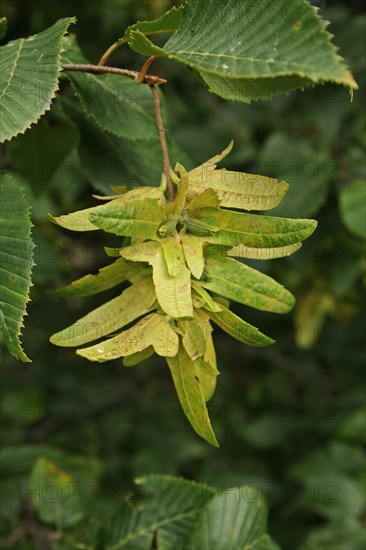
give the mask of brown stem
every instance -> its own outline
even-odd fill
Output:
[[[138,83],[139,84],[143,82],[146,75],[147,71],[149,67],[152,63],[157,57],[156,56],[152,56],[148,58],[143,65],[137,78],[135,79],[136,83]]]
[[[170,201],[174,201],[174,191],[170,176],[170,163],[167,145],[163,122],[162,120],[160,100],[158,92],[154,84],[150,84],[150,87],[153,94],[154,102],[154,106],[159,134],[160,138],[163,157],[163,168],[166,179],[166,182]]]
[[[103,74],[108,73],[120,75],[129,77],[135,80],[139,76],[140,72],[127,69],[89,64],[62,64],[62,69],[66,71],[74,71],[91,73],[96,74]],[[166,83],[166,80],[157,76],[153,75],[146,74],[143,79],[142,82],[152,86]]]

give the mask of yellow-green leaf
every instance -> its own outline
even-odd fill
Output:
[[[177,233],[176,233],[169,237],[161,238],[160,242],[163,248],[164,256],[168,271],[170,276],[176,276],[184,265],[184,257],[182,247]]]
[[[57,217],[49,216],[50,220],[56,224],[73,231],[89,231],[98,230],[99,228],[90,221],[90,214],[99,212],[98,211],[106,205],[100,205],[86,209]],[[117,201],[122,204],[126,204],[135,201],[143,200],[147,198],[156,199],[159,205],[163,205],[165,201],[164,196],[158,188],[152,187],[135,188],[123,194],[107,197],[95,196],[101,199],[111,201],[109,204],[113,204]]]
[[[229,258],[222,260],[216,257],[207,256],[204,275],[207,277],[201,279],[200,283],[203,287],[227,298],[250,306],[260,310],[269,311],[280,313],[285,313],[291,310],[295,301],[291,293],[270,277],[233,259]]]
[[[198,279],[200,279],[203,272],[204,266],[204,259],[203,248],[204,240],[200,237],[186,233],[185,234],[181,233],[181,240],[186,263],[193,276]]]
[[[196,318],[189,321],[181,321],[178,326],[182,330],[183,336],[182,340],[184,348],[192,360],[194,361],[205,354],[206,348],[206,336],[203,331],[203,328]]]
[[[280,203],[288,188],[288,183],[264,176],[232,171],[224,169],[216,169],[216,165],[231,151],[234,142],[231,142],[227,148],[220,154],[215,156],[196,168],[189,172],[189,186],[187,198],[192,200],[198,195],[208,188],[212,188],[215,192],[223,207],[235,208],[247,210],[267,210],[275,207]]]
[[[123,361],[123,365],[127,367],[131,367],[136,365],[148,358],[152,355],[154,354],[154,350],[153,346],[150,346],[144,350],[132,354],[125,357],[124,357]]]
[[[212,243],[230,246],[235,246],[241,244],[251,247],[259,248],[280,247],[297,243],[309,237],[314,231],[317,225],[316,220],[302,219],[290,219],[236,212],[209,207],[200,209],[194,211],[194,219],[199,221],[216,230],[215,234],[206,237],[206,241]]]
[[[257,328],[247,323],[228,309],[221,305],[221,311],[219,312],[208,311],[209,317],[222,329],[233,337],[243,343],[251,346],[260,347],[273,344],[274,340],[261,333]]]
[[[123,291],[121,295],[105,303],[85,316],[69,327],[51,336],[50,340],[53,344],[66,347],[79,346],[98,339],[116,331],[150,311],[156,299],[154,286],[150,277],[145,277],[130,287]]]
[[[52,291],[52,294],[59,296],[72,298],[75,297],[82,297],[95,294],[111,288],[124,281],[129,280],[135,276],[142,273],[141,269],[136,268],[122,258],[119,258],[113,263],[105,267],[100,269],[96,275],[89,274],[71,283],[71,284],[56,290]]]
[[[218,447],[218,443],[212,428],[205,402],[200,380],[200,373],[197,367],[186,352],[182,345],[180,346],[178,354],[174,357],[167,359],[174,383],[182,408],[193,428],[199,435],[212,445]]]
[[[173,357],[177,354],[179,345],[179,339],[177,334],[171,327],[167,319],[162,315],[154,313],[145,317],[139,321],[131,328],[118,334],[112,338],[90,347],[82,349],[78,349],[76,353],[81,356],[93,361],[103,362],[134,354],[152,346],[157,354],[166,357]]]
[[[160,206],[158,200],[149,198],[141,201],[136,200],[125,203],[120,199],[115,200],[108,204],[101,206],[97,210],[90,214],[90,222],[103,230],[117,235],[135,237],[142,237],[145,239],[158,239],[157,231],[164,218],[164,213]]]
[[[213,207],[217,207],[220,205],[220,201],[216,192],[211,188],[207,188],[202,192],[194,197],[187,206],[187,211],[192,211],[196,209],[209,206]]]
[[[153,277],[157,298],[160,306],[166,314],[174,318],[189,318],[193,317],[193,309],[191,291],[191,284],[190,271],[182,264],[178,273],[174,277],[169,274],[161,243],[151,241],[128,247],[122,250],[121,254],[126,258],[133,261],[148,261],[153,268]]]
[[[236,246],[231,249],[227,252],[227,255],[233,257],[237,257],[260,260],[270,260],[283,257],[288,256],[294,253],[300,249],[302,245],[301,243],[297,243],[281,247],[267,248],[260,248],[248,247],[242,244]]]

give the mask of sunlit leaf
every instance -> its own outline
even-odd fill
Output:
[[[139,352],[134,353],[123,358],[123,365],[127,367],[131,367],[136,365],[148,358],[154,354],[154,350],[153,346],[150,346],[145,349]]]
[[[290,219],[236,212],[207,207],[197,210],[193,213],[196,219],[203,222],[217,231],[214,235],[206,237],[208,242],[225,245],[232,246],[243,244],[249,247],[264,248],[285,246],[296,243],[309,237],[314,231],[317,225],[315,220]]]
[[[100,228],[90,222],[90,214],[94,213],[98,213],[100,209],[107,205],[104,204],[56,217],[49,216],[54,223],[64,228],[75,231],[88,231],[97,230]],[[112,198],[109,197],[110,201],[107,206],[117,203],[121,204],[129,204],[127,203],[148,199],[156,199],[159,205],[163,205],[165,200],[163,194],[158,188],[150,187],[144,187],[142,188],[133,189],[121,195],[116,195]]]
[[[147,277],[140,280],[130,287],[123,291],[121,295],[107,302],[80,319],[68,328],[54,334],[50,339],[51,343],[60,346],[79,346],[98,339],[116,331],[149,312],[151,310],[156,298],[154,286],[150,277]]]
[[[178,326],[182,329],[183,335],[182,342],[184,347],[190,358],[194,361],[205,354],[206,348],[206,336],[201,325],[196,318],[190,321],[181,321]]]
[[[221,306],[221,311],[215,312],[207,310],[210,318],[222,329],[236,339],[245,344],[252,346],[265,346],[274,343],[274,340],[264,335],[256,328],[242,320],[242,319],[223,306]]]
[[[200,283],[203,287],[227,298],[261,310],[283,313],[289,312],[292,308],[294,304],[294,298],[290,292],[270,277],[231,258],[220,259],[209,254],[206,258],[205,271],[206,278],[202,278]]]
[[[222,201],[219,200],[217,192],[210,188],[208,188],[192,198],[187,206],[187,212],[192,211],[196,209],[196,208],[200,208],[209,206],[214,207],[218,207]]]
[[[108,204],[98,207],[98,210],[91,213],[90,218],[91,223],[104,230],[118,235],[134,237],[142,237],[145,239],[158,239],[157,232],[158,228],[164,217],[164,213],[159,205],[158,200],[148,198],[142,201],[135,200],[125,204],[119,199]]]
[[[176,276],[169,275],[168,269],[165,261],[163,249],[160,243],[150,242],[124,248],[121,252],[124,258],[133,261],[147,261],[153,268],[153,276],[158,302],[166,314],[174,318],[189,318],[193,317],[193,309],[191,293],[191,275],[189,270],[183,264]]]
[[[161,238],[160,241],[163,249],[165,261],[167,266],[168,272],[170,276],[176,276],[183,267],[184,269],[184,257],[182,247],[180,243],[179,238],[177,234],[170,237]]]
[[[237,172],[224,169],[216,169],[216,165],[230,152],[233,146],[233,142],[231,142],[228,147],[219,154],[189,172],[189,186],[187,198],[192,200],[198,201],[198,196],[204,191],[208,192],[208,188],[214,190],[220,201],[222,206],[247,210],[267,210],[278,205],[284,196],[288,188],[288,184],[286,182],[263,176],[241,172]],[[189,210],[192,211],[194,203],[189,204]],[[198,202],[198,207],[211,206],[210,204],[200,205]]]
[[[198,279],[200,279],[203,272],[204,266],[204,259],[203,250],[204,240],[200,237],[186,233],[180,235],[186,263],[193,276]]]
[[[133,278],[134,273],[137,274],[142,270],[136,270],[127,262],[123,258],[119,258],[114,263],[100,269],[96,275],[89,274],[81,278],[62,288],[52,291],[52,293],[58,296],[73,298],[74,297],[80,297],[92,295],[114,287],[122,282]]]
[[[81,356],[93,361],[103,362],[134,354],[152,346],[157,354],[166,357],[174,357],[178,351],[179,341],[177,333],[172,329],[169,323],[164,316],[153,313],[145,317],[139,321],[131,328],[113,337],[94,346],[82,349],[78,349],[76,353]]]
[[[227,255],[232,257],[236,257],[260,260],[270,260],[274,259],[288,256],[294,253],[300,249],[302,245],[301,243],[297,243],[281,247],[265,248],[258,248],[248,247],[242,244],[238,245],[227,251]]]
[[[208,442],[212,445],[218,446],[216,438],[211,426],[199,377],[199,372],[195,364],[190,358],[182,346],[180,346],[179,351],[176,356],[167,358],[168,365],[171,371],[175,387],[183,410],[195,431]]]

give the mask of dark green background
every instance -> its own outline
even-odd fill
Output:
[[[54,347],[47,342],[50,335],[102,302],[106,296],[68,301],[52,297],[47,291],[97,268],[105,262],[102,236],[68,234],[49,223],[45,212],[63,213],[90,205],[93,189],[84,179],[76,163],[60,178],[39,184],[28,164],[26,173],[17,164],[11,147],[3,147],[3,168],[20,172],[28,181],[33,209],[36,266],[23,339],[25,350],[34,362],[25,366],[2,352],[2,481],[26,480],[36,456],[45,453],[44,444],[81,457],[82,469],[100,483],[97,497],[86,502],[92,514],[107,518],[132,487],[134,477],[152,472],[176,474],[217,485],[221,490],[236,484],[251,483],[267,496],[270,508],[270,532],[278,543],[288,550],[360,550],[364,541],[365,394],[363,372],[365,364],[365,317],[363,303],[364,242],[341,223],[338,194],[351,182],[364,177],[365,115],[363,110],[366,56],[364,42],[366,19],[361,2],[329,2],[323,15],[332,22],[330,29],[360,87],[351,103],[346,90],[327,85],[250,106],[228,102],[209,94],[186,67],[164,60],[156,62],[153,70],[170,81],[164,89],[171,133],[195,165],[214,155],[234,139],[236,148],[226,163],[231,168],[288,178],[293,189],[277,212],[281,215],[317,218],[320,227],[296,256],[271,262],[253,262],[262,270],[272,274],[294,293],[304,314],[278,316],[256,312],[240,306],[233,309],[278,341],[269,349],[250,349],[215,330],[220,374],[217,391],[209,407],[221,449],[211,448],[193,433],[178,403],[166,364],[158,358],[128,370],[119,361],[96,365],[76,356],[73,350]],[[172,4],[166,1],[32,2],[2,0],[2,8],[9,21],[6,40],[39,32],[61,17],[76,14],[79,22],[72,29],[90,60],[96,62],[105,49],[136,19],[156,18]],[[25,515],[24,499],[16,495],[3,501],[0,529],[5,538],[18,527]],[[111,64],[138,69],[143,58],[123,47],[110,59]],[[313,334],[313,345],[299,348],[305,334]],[[34,548],[29,539],[12,548]]]

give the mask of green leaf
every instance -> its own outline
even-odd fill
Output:
[[[0,291],[0,339],[7,347],[10,353],[15,357],[25,362],[30,361],[22,349],[20,341],[20,335],[24,317],[26,313],[26,305],[29,300],[29,289],[31,285],[31,271],[33,264],[33,250],[34,246],[31,236],[30,208],[24,194],[24,190],[20,182],[10,175],[5,173],[0,175]]]
[[[207,310],[210,318],[223,330],[241,342],[248,345],[258,347],[269,345],[274,343],[274,340],[264,335],[256,328],[242,320],[242,319],[223,306],[221,306],[221,311],[215,312]]]
[[[166,357],[170,357],[176,355],[178,351],[179,341],[177,333],[171,327],[169,323],[164,316],[153,313],[143,318],[139,321],[131,328],[118,334],[114,337],[98,344],[87,348],[77,350],[77,354],[92,361],[104,362],[133,354],[152,346],[157,354]]]
[[[90,181],[94,188],[106,194],[110,193],[111,186],[123,183],[131,185],[151,185],[155,180],[157,184],[160,182],[162,162],[160,141],[150,140],[140,140],[138,146],[132,141],[118,137],[108,132],[103,131],[89,118],[75,101],[71,102],[62,98],[62,109],[78,127],[80,138],[78,151],[83,171],[86,177]]]
[[[343,187],[340,194],[340,211],[343,222],[347,229],[359,237],[366,238],[366,193],[365,182],[362,180],[356,180]]]
[[[94,231],[100,229],[90,221],[90,214],[99,212],[105,205],[98,205],[98,206],[74,212],[69,214],[56,217],[49,215],[50,220],[54,223],[69,230],[76,231]],[[121,195],[115,195],[109,204],[117,202],[122,204],[126,204],[132,202],[142,200],[149,198],[158,200],[159,205],[162,205],[164,201],[164,197],[162,193],[158,188],[150,187],[134,189]]]
[[[146,277],[139,280],[130,287],[123,291],[121,295],[105,303],[85,316],[69,327],[51,336],[50,342],[56,345],[67,347],[79,346],[98,339],[116,331],[150,311],[156,299],[155,290],[151,278]]]
[[[202,501],[211,497],[216,492],[211,486],[165,475],[151,475],[135,480],[149,499],[144,499],[144,505],[139,507],[129,505],[128,500],[117,515],[108,532],[108,538],[105,550],[119,550],[124,549],[129,550],[150,549],[155,535],[160,548],[183,550],[187,548],[186,544],[202,506]]]
[[[89,218],[91,223],[103,230],[117,235],[135,237],[141,237],[145,239],[158,239],[157,231],[164,218],[164,213],[159,204],[158,200],[152,199],[146,199],[143,201],[133,201],[126,204],[119,199],[118,201],[113,201],[109,204],[98,207],[98,209],[90,214]]]
[[[197,319],[194,319],[190,321],[180,321],[178,325],[181,329],[183,333],[182,343],[187,353],[193,362],[194,361],[205,354],[206,350],[206,336],[201,325]]]
[[[136,365],[148,358],[154,354],[154,350],[153,346],[150,346],[144,350],[132,354],[125,357],[124,356],[123,362],[124,366],[129,367],[131,367]]]
[[[185,64],[195,70],[211,91],[226,99],[248,102],[260,99],[271,99],[274,95],[317,83],[332,82],[356,89],[357,85],[331,42],[332,36],[326,30],[326,23],[309,3],[302,0],[293,0],[290,6],[286,0],[280,0],[274,3],[270,0],[265,0],[259,3],[254,0],[229,0],[223,3],[218,0],[195,0],[185,8],[181,25],[162,48],[155,45],[138,30],[131,31],[129,42],[132,49],[144,55],[160,55]]]
[[[38,34],[25,39],[23,38],[9,42],[6,46],[0,46],[0,64],[2,68],[0,79],[0,95],[1,99],[0,112],[0,118],[2,122],[0,133],[0,142],[10,139],[16,135],[22,133],[41,117],[49,108],[58,88],[58,80],[61,69],[61,56],[63,37],[69,25],[74,22],[74,18],[70,17],[58,20],[53,26]]]
[[[202,275],[204,267],[204,259],[203,250],[204,240],[200,237],[187,233],[180,235],[184,254],[187,265],[192,274],[195,278],[200,279]]]
[[[228,256],[252,259],[261,260],[270,260],[274,259],[288,256],[294,253],[300,249],[302,245],[301,243],[297,243],[281,247],[265,248],[258,248],[248,247],[242,244],[232,248],[227,253]]]
[[[246,550],[280,550],[276,543],[266,534],[267,522],[267,513],[265,504],[256,486],[248,485],[229,488],[224,492],[218,493],[208,500],[197,523],[187,546],[192,550],[210,550],[214,549],[227,550],[241,549]]]
[[[158,133],[154,113],[153,98],[148,86],[140,86],[128,77],[109,74],[99,75],[70,71],[66,73],[72,84],[75,92],[80,101],[86,115],[94,121],[100,129],[105,130],[119,137],[135,140],[158,139]],[[62,56],[63,63],[77,63],[86,64],[90,63],[85,57],[78,46],[75,36],[70,36],[65,39],[65,50]]]
[[[291,293],[278,283],[268,276],[235,260],[228,258],[224,259],[213,255],[211,250],[209,250],[206,260],[204,276],[207,278],[201,279],[200,283],[204,288],[221,295],[227,298],[260,310],[269,311],[280,313],[288,313],[292,308],[295,301]]]
[[[210,206],[210,204],[200,204],[198,197],[202,192],[211,189],[215,192],[222,206],[230,208],[235,208],[247,210],[268,210],[278,205],[281,201],[288,189],[288,184],[284,181],[279,181],[273,178],[258,175],[232,171],[224,169],[216,169],[216,165],[230,152],[233,146],[233,142],[231,142],[228,147],[219,154],[189,172],[189,186],[187,197],[193,201],[188,207],[191,212],[196,202],[197,207]]]
[[[274,132],[269,136],[262,149],[259,160],[259,169],[272,176],[286,179],[289,185],[289,189],[279,206],[273,210],[273,214],[277,216],[300,218],[313,215],[325,203],[330,180],[335,177],[335,162],[329,162],[329,157],[322,150],[311,145],[308,140],[296,138],[286,132]]]
[[[7,18],[5,17],[1,17],[0,20],[0,39],[1,41],[4,37],[6,33],[7,29]]]
[[[212,445],[217,447],[218,444],[210,422],[200,381],[198,368],[181,345],[176,357],[166,357],[171,372],[174,383],[182,408],[193,428],[202,438]]]
[[[7,147],[10,153],[13,168],[19,175],[31,184],[33,190],[40,192],[43,191],[54,175],[58,168],[78,142],[78,132],[76,126],[67,120],[56,120],[51,124],[44,118],[23,134],[12,140]]]
[[[32,492],[32,504],[37,512],[39,517],[43,522],[56,525],[59,529],[70,527],[80,522],[85,516],[84,502],[82,492],[77,481],[72,477],[70,473],[58,467],[57,464],[45,458],[40,457],[34,466],[31,475],[31,487],[37,487],[36,491]]]
[[[157,19],[149,21],[139,21],[136,23],[127,27],[123,37],[118,41],[126,41],[130,36],[131,32],[136,30],[140,31],[146,35],[156,34],[166,32],[172,32],[177,30],[181,22],[184,6],[180,6],[178,7],[174,7]]]
[[[279,218],[268,216],[235,212],[231,211],[208,207],[193,211],[195,218],[215,230],[215,234],[204,238],[208,242],[230,246],[243,244],[249,247],[263,248],[276,247],[280,247],[297,243],[309,237],[314,231],[317,225],[316,220]]]
[[[74,298],[83,297],[96,294],[114,287],[124,281],[133,279],[134,275],[138,275],[141,271],[132,267],[130,263],[126,262],[123,258],[119,258],[115,262],[100,269],[96,275],[89,274],[81,278],[62,288],[52,291],[52,294],[63,297]]]
[[[209,206],[214,207],[218,207],[222,202],[219,200],[217,192],[210,187],[209,187],[191,199],[187,207],[188,212],[195,210],[195,209]]]
[[[202,300],[202,306],[211,311],[221,311],[221,305],[219,305],[205,289],[201,286],[199,282],[195,281],[192,281],[192,286],[195,292],[199,295]]]
[[[180,243],[178,235],[176,234],[169,237],[161,238],[160,241],[163,249],[165,261],[167,266],[168,272],[170,276],[176,276],[181,270],[184,265],[184,259],[182,247]]]
[[[160,243],[151,241],[125,248],[121,250],[122,256],[128,260],[140,262],[140,261],[147,262],[153,267],[153,277],[157,298],[160,306],[166,314],[174,318],[189,318],[193,317],[193,309],[191,291],[191,275],[189,270],[183,265],[178,273],[173,277],[169,274],[162,247]]]

